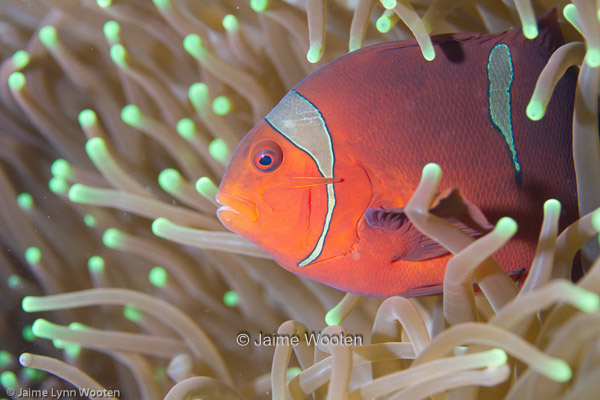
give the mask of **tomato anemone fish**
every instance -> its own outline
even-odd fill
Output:
[[[533,258],[543,215],[543,201],[554,197],[563,204],[562,227],[578,218],[571,138],[573,106],[576,74],[569,70],[556,87],[544,118],[534,123],[524,113],[538,77],[552,53],[564,41],[553,12],[539,20],[539,36],[534,40],[525,39],[520,29],[498,34],[456,34],[433,37],[437,57],[426,62],[416,41],[388,42],[357,50],[328,63],[297,84],[268,115],[250,130],[235,150],[217,193],[219,219],[227,228],[251,240],[288,271],[345,291],[365,296],[418,295],[440,292],[449,251],[418,231],[402,211],[419,183],[423,166],[433,161],[444,169],[444,181],[451,185],[437,195],[430,210],[475,237],[487,233],[501,216],[513,216],[520,228],[515,238],[493,256],[508,274],[515,275],[527,271]]]

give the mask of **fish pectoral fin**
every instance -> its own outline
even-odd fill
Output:
[[[412,228],[414,231],[404,237],[405,243],[401,246],[402,248],[394,258],[393,261],[404,261],[417,262],[424,261],[439,257],[450,253],[449,251],[438,243],[421,233],[413,226]]]
[[[366,210],[365,215],[366,222],[370,227],[381,229],[392,236],[394,236],[393,243],[397,244],[396,256],[394,256],[393,261],[422,261],[438,257],[448,253],[446,249],[433,240],[421,233],[410,221],[404,212],[404,208],[386,209],[375,209],[371,208]]]
[[[387,209],[368,208],[365,212],[365,220],[370,227],[382,229],[386,231],[398,231],[404,233],[408,228],[408,224],[411,224],[404,212],[404,208],[402,206],[401,208]]]
[[[394,257],[394,261],[423,261],[435,258],[450,253],[445,248],[419,231],[410,221],[404,212],[404,207],[391,209],[378,209],[370,208],[365,211],[365,219],[368,226],[382,230],[397,238],[397,256]],[[493,228],[479,208],[465,199],[457,188],[452,188],[442,192],[436,196],[430,210],[431,213],[445,220],[473,237],[479,237]]]
[[[451,223],[473,237],[478,237],[492,230],[494,226],[489,222],[481,210],[474,204],[464,198],[458,188],[449,188],[438,194],[434,199],[430,212],[435,215]]]

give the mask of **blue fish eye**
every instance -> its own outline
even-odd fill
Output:
[[[273,142],[267,141],[262,143],[254,153],[253,159],[253,163],[255,168],[262,172],[271,172],[275,170],[280,166],[282,159],[282,151],[280,147]]]
[[[273,161],[271,156],[266,154],[263,154],[260,159],[258,163],[264,166],[269,166],[271,165]]]

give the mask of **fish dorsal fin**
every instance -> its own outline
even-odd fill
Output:
[[[374,228],[381,229],[397,238],[398,253],[394,261],[423,261],[447,254],[448,250],[433,240],[421,233],[410,221],[404,212],[404,208],[384,209],[378,209],[370,208],[365,211],[365,219],[368,225]],[[444,191],[437,195],[430,210],[432,214],[444,219],[473,237],[479,237],[493,228],[479,208],[462,197],[459,189],[452,188]]]

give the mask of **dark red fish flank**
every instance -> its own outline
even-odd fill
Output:
[[[570,135],[571,128],[575,77],[571,72],[561,80],[548,107],[546,117],[537,123],[528,119],[525,112],[537,78],[557,44],[556,30],[542,27],[540,37],[533,41],[525,40],[518,31],[497,35],[466,38],[458,42],[436,45],[437,58],[431,62],[424,60],[418,46],[397,42],[377,45],[343,57],[329,64],[297,86],[296,90],[313,101],[323,114],[335,140],[333,149],[346,153],[350,147],[355,157],[367,166],[379,165],[377,177],[386,183],[386,192],[374,206],[388,208],[405,204],[407,193],[412,193],[419,181],[422,167],[429,162],[437,162],[444,171],[442,186],[459,186],[465,196],[479,206],[492,223],[507,215],[516,219],[520,227],[517,238],[531,243],[513,242],[498,254],[498,259],[510,269],[521,269],[530,262],[541,223],[543,201],[556,197],[563,205],[564,215],[560,222],[563,227],[577,218],[576,191]],[[490,50],[500,43],[506,43],[511,51],[514,75],[511,91],[512,122],[515,145],[522,172],[521,186],[517,185],[511,155],[504,137],[493,125],[489,109],[489,84],[486,72]],[[352,136],[340,133],[352,126]]]
[[[513,217],[519,225],[518,235],[494,256],[508,273],[530,268],[542,221],[544,201],[557,198],[563,205],[561,228],[577,219],[576,187],[572,155],[571,134],[575,76],[572,70],[558,83],[543,120],[535,122],[528,119],[525,112],[539,74],[562,39],[553,14],[539,21],[540,36],[532,41],[525,39],[519,30],[497,35],[462,34],[434,39],[437,57],[431,62],[424,60],[420,49],[415,42],[390,42],[362,49],[339,58],[310,75],[295,87],[296,93],[278,105],[286,113],[272,114],[276,124],[261,122],[247,135],[234,155],[220,189],[221,193],[252,198],[257,205],[258,221],[255,225],[235,220],[229,226],[272,254],[280,265],[292,272],[349,292],[380,297],[439,290],[449,257],[413,229],[364,217],[384,209],[388,216],[402,218],[401,213],[419,183],[423,166],[431,162],[439,163],[444,173],[440,190],[455,187],[494,224],[503,216]],[[248,151],[266,140],[277,142],[284,152],[281,169],[268,176],[258,175],[247,163],[255,155]],[[333,168],[335,207],[329,215],[332,199],[331,186],[298,187],[291,185],[286,191],[274,189],[294,176],[321,177],[326,160],[334,159]],[[509,63],[510,89],[499,86],[494,73],[504,78],[507,69],[489,58],[494,49],[505,49],[503,61]],[[292,133],[294,124],[309,124],[317,130],[302,131],[304,136]],[[310,151],[300,145],[313,135],[321,143]],[[519,173],[516,168],[506,126],[512,133]],[[331,139],[331,149],[323,145],[324,134]],[[314,256],[307,264],[299,265],[310,254]],[[266,203],[262,193],[272,195]],[[491,100],[490,87],[495,90]]]

